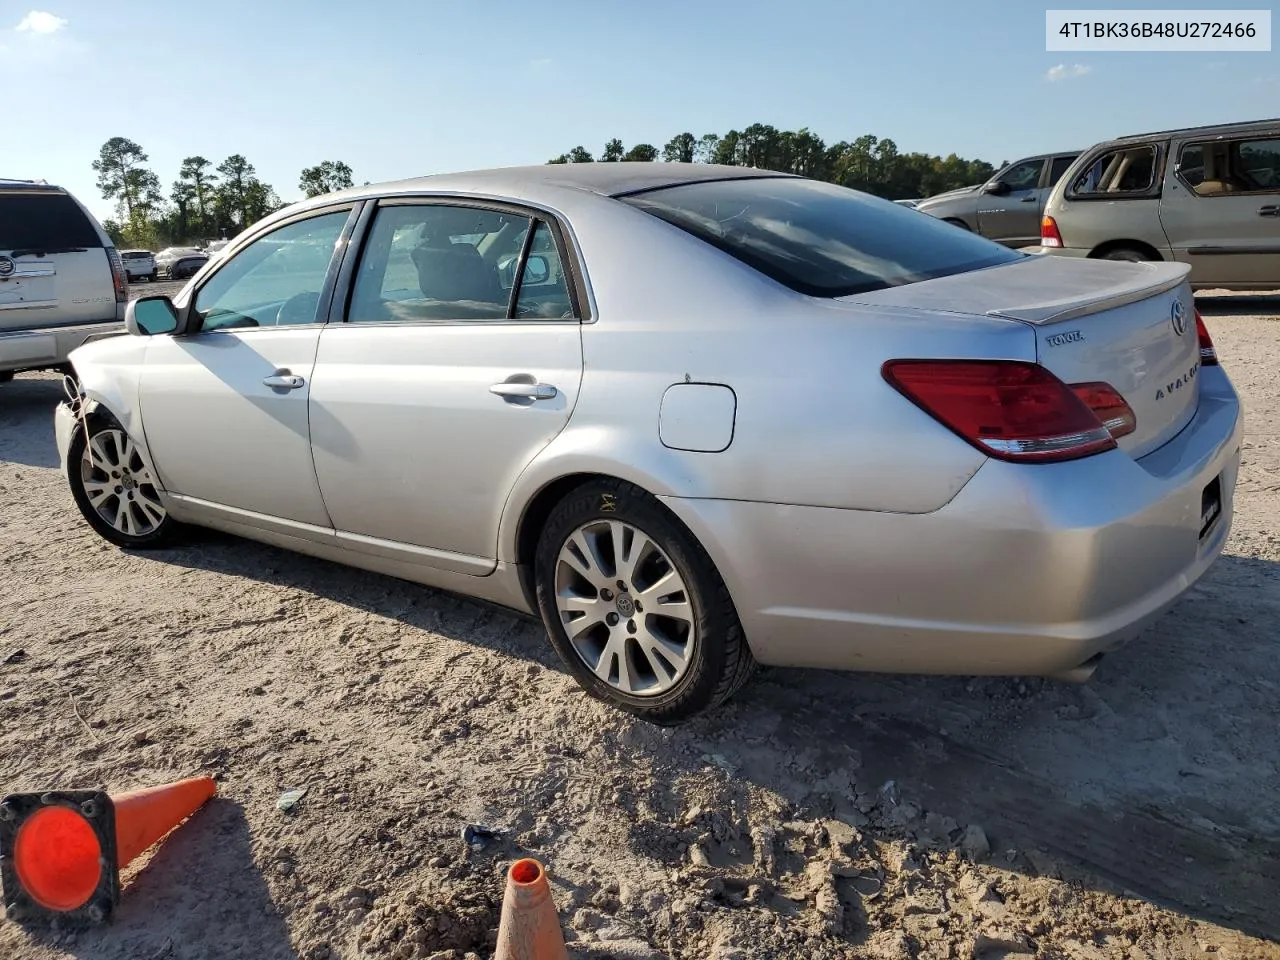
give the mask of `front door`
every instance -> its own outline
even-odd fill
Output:
[[[1009,192],[1000,195],[985,193],[979,198],[978,229],[983,236],[1013,247],[1038,244],[1040,236],[1040,219],[1046,191],[1039,186],[1046,161],[1042,158],[1015,163],[997,179],[1009,188]]]
[[[549,223],[517,209],[402,201],[380,206],[355,273],[347,321],[322,330],[311,396],[311,434],[316,471],[327,509],[340,538],[354,549],[412,557],[427,565],[470,574],[487,574],[495,565],[498,526],[508,493],[525,467],[566,425],[578,393],[582,370],[580,320],[563,273],[563,243]]]
[[[1160,219],[1176,259],[1192,265],[1192,283],[1228,286],[1280,284],[1280,136],[1254,137],[1227,141],[1191,141],[1180,145],[1176,173],[1170,177],[1160,204]]]
[[[330,527],[312,465],[308,421],[308,398],[321,328],[320,299],[333,264],[336,246],[350,215],[349,208],[296,220],[262,235],[230,258],[193,293],[189,331],[182,336],[150,338],[139,390],[143,427],[154,464],[167,491],[212,506],[324,528]]]

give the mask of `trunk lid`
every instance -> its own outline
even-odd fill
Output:
[[[1068,384],[1104,381],[1121,394],[1136,415],[1136,431],[1116,440],[1120,448],[1138,458],[1166,443],[1194,417],[1198,404],[1199,349],[1194,303],[1187,279],[1191,269],[1186,264],[1087,260],[1041,255],[1011,264],[846,298],[859,303],[913,306],[962,314],[1001,317],[1029,324],[1036,333],[1038,362]]]

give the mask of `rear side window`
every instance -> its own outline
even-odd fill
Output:
[[[619,199],[679,227],[790,288],[809,296],[834,297],[853,295],[1012,262],[1025,255],[907,207],[832,184],[799,178],[765,178],[694,182],[625,196]]]
[[[1074,154],[1073,156],[1059,157],[1053,159],[1050,174],[1049,187],[1055,186],[1071,165],[1078,158]]]
[[[1216,141],[1185,144],[1179,153],[1178,176],[1198,195],[1204,197],[1225,196],[1240,193],[1280,193],[1280,139],[1256,139],[1241,141]]]
[[[0,192],[0,251],[29,250],[48,250],[74,248],[101,248],[103,244],[96,230],[79,206],[69,195],[42,191]]]
[[[1154,186],[1157,154],[1154,146],[1144,145],[1136,147],[1112,150],[1099,155],[1078,174],[1071,186],[1072,194],[1079,197],[1097,196],[1118,199],[1128,195],[1142,195],[1150,192]]]

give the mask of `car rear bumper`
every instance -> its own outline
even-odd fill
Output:
[[[113,319],[93,323],[0,332],[0,371],[16,371],[45,369],[66,363],[70,352],[92,340],[125,332],[122,322]]]
[[[949,504],[931,514],[913,515],[712,500],[663,498],[707,548],[725,579],[757,659],[768,664],[876,671],[973,675],[1067,675],[1098,654],[1115,649],[1154,621],[1200,578],[1220,553],[1230,528],[1242,433],[1239,400],[1221,367],[1204,370],[1200,407],[1194,420],[1169,443],[1138,461],[1119,450],[1069,463],[1038,466],[987,461]],[[1204,491],[1217,477],[1221,512],[1202,538],[1200,518]]]

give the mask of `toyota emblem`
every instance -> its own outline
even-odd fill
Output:
[[[7,256],[0,256],[0,277],[9,277],[15,272],[16,266],[14,260]]]
[[[1176,335],[1180,337],[1185,333],[1186,327],[1185,308],[1180,300],[1175,300],[1172,305],[1171,310],[1171,322]]]

